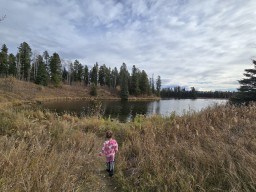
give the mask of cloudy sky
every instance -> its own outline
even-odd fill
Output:
[[[251,60],[256,54],[256,0],[140,0],[0,0],[0,16],[7,16],[0,24],[0,45],[6,44],[9,49],[9,53],[17,53],[17,47],[24,41],[30,45],[33,51],[41,53],[46,50],[51,54],[56,51],[61,58],[67,61],[79,60],[82,64],[91,66],[97,62],[101,65],[105,64],[109,67],[120,67],[124,61],[130,71],[134,65],[141,70],[145,70],[149,76],[161,76],[163,87],[178,85],[189,88],[193,86],[198,90],[236,90],[239,86],[237,80],[243,78],[244,69],[253,67]]]

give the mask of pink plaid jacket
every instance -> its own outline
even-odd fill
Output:
[[[103,143],[102,151],[102,155],[103,153],[106,157],[108,163],[109,162],[114,161],[115,157],[116,152],[117,154],[118,148],[118,144],[116,140],[115,139],[111,139],[106,141]]]

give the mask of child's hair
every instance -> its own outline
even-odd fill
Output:
[[[106,133],[106,138],[111,138],[112,136],[112,131],[108,130]]]

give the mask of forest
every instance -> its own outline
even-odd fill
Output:
[[[199,97],[202,98],[229,98],[232,96],[232,92],[212,91],[197,91],[193,86],[190,91],[179,86],[170,88],[161,88],[161,78],[158,74],[156,80],[153,74],[150,78],[145,70],[141,70],[134,65],[130,73],[125,63],[122,64],[119,70],[116,66],[112,69],[104,64],[100,65],[97,62],[92,65],[87,65],[83,64],[76,59],[74,62],[64,60],[56,52],[51,55],[46,51],[41,54],[32,50],[28,43],[24,42],[18,47],[18,51],[16,55],[12,53],[8,53],[8,47],[3,43],[0,54],[0,76],[3,77],[12,76],[20,80],[28,81],[45,86],[51,85],[56,87],[61,85],[62,83],[70,85],[81,85],[90,89],[90,94],[93,96],[97,96],[97,87],[107,87],[111,90],[117,90],[121,99],[126,100],[128,99],[129,95],[134,96],[146,97],[149,96],[155,96],[165,98],[190,98],[194,99]]]
[[[172,88],[165,88],[161,89],[161,97],[164,98],[173,98],[184,99],[189,98],[193,99],[200,98],[223,98],[228,99],[232,97],[234,93],[235,92],[227,91],[198,91],[193,87],[191,87],[191,90],[187,90],[184,88],[182,88],[179,86]]]
[[[104,64],[100,65],[96,62],[90,69],[88,65],[84,65],[77,60],[73,62],[68,62],[60,58],[59,54],[55,52],[50,57],[48,51],[44,51],[42,55],[36,52],[32,52],[31,48],[26,42],[22,42],[18,48],[18,52],[15,56],[13,53],[8,54],[8,47],[3,43],[0,54],[0,73],[1,77],[13,76],[20,80],[33,82],[40,85],[47,86],[49,85],[58,86],[62,83],[73,85],[82,85],[88,87],[90,87],[92,96],[97,96],[97,87],[102,86],[108,87],[110,89],[119,89],[121,99],[128,99],[128,95],[141,96],[160,95],[161,85],[161,79],[159,75],[155,81],[153,77],[149,78],[147,72],[139,69],[133,64],[131,75],[129,72],[125,63],[122,64],[119,71],[116,66],[112,69]]]

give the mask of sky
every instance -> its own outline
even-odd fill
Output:
[[[91,67],[96,63],[112,68],[117,67],[119,71],[121,64],[125,62],[130,73],[133,65],[141,70],[145,70],[149,77],[156,79],[158,75],[162,78],[162,87],[182,86],[188,89],[193,87],[201,91],[233,91],[240,87],[238,81],[243,78],[244,69],[253,68],[252,60],[256,55],[256,0],[139,0],[0,0],[0,17],[6,15],[5,19],[0,22],[0,46],[6,44],[10,53],[17,53],[19,45],[23,42],[27,42],[35,53],[42,53],[46,50],[51,54],[57,52],[63,60],[64,65],[77,59],[84,65]]]

